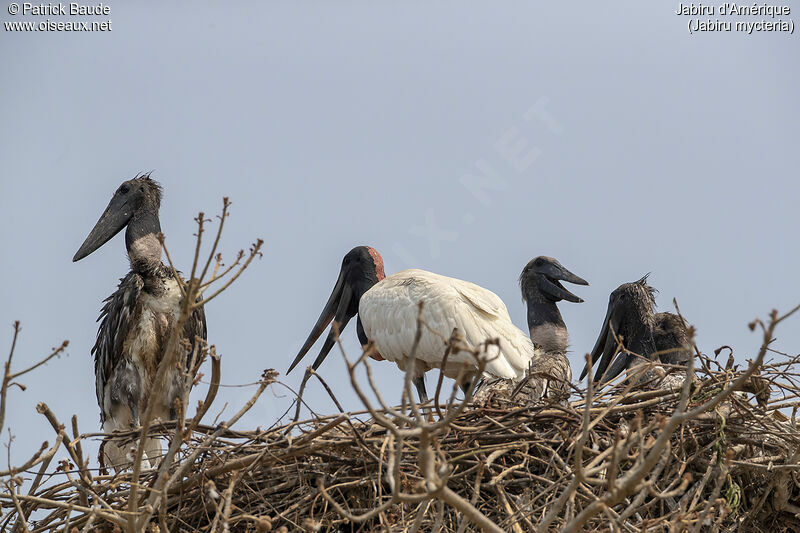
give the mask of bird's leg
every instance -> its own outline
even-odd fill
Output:
[[[134,428],[138,428],[140,425],[139,411],[139,407],[137,403],[133,402],[130,406],[131,413],[132,419],[132,424]]]
[[[414,378],[413,382],[417,390],[418,396],[421,404],[428,402],[428,396],[426,390],[424,373]],[[428,422],[433,422],[433,410],[429,407],[426,417]]]
[[[414,378],[413,379],[413,383],[416,387],[420,403],[424,403],[428,401],[428,396],[426,391],[425,378],[423,374]]]
[[[167,397],[169,400],[169,420],[176,420],[180,412],[180,405],[177,403],[182,401],[182,392],[185,387],[185,380],[184,375],[180,373],[176,373],[173,377],[172,382],[167,392]]]

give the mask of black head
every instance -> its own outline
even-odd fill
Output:
[[[145,174],[124,182],[118,187],[104,212],[80,248],[73,257],[73,261],[79,261],[99,248],[127,226],[136,215],[144,211],[151,211],[157,213],[160,207],[162,188],[156,181],[150,178],[149,174]]]
[[[588,285],[588,282],[572,273],[564,267],[555,258],[540,256],[531,260],[522,271],[519,281],[523,297],[527,302],[556,302],[564,300],[580,304],[583,300],[570,292],[561,284],[559,280],[581,285]]]
[[[693,342],[688,327],[683,318],[675,314],[667,312],[663,312],[655,314],[655,325],[653,335],[656,349],[659,353],[659,359],[665,364],[682,365],[693,359]]]
[[[652,353],[641,353],[654,351],[652,336],[655,325],[655,289],[647,284],[647,274],[638,281],[622,284],[610,294],[607,312],[601,330],[591,355],[593,363],[600,359],[595,376],[595,381],[602,377],[617,352],[618,343],[615,337],[622,337],[624,346],[640,355],[648,356]],[[615,371],[604,377],[604,381],[612,379],[627,366],[621,364],[615,366]],[[587,374],[586,366],[581,375],[581,380]]]
[[[377,283],[385,277],[382,257],[375,249],[365,246],[359,246],[354,248],[343,257],[339,276],[332,292],[316,323],[303,346],[289,368],[287,374],[297,365],[310,349],[328,325],[333,321],[331,328],[320,353],[312,365],[314,369],[318,368],[330,351],[336,339],[337,334],[342,332],[351,318],[358,313],[358,307],[361,296]],[[366,343],[366,339],[361,339],[362,343]]]

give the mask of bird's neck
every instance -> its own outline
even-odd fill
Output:
[[[568,343],[568,336],[566,326],[556,304],[551,301],[529,301],[527,303],[527,316],[530,335],[534,345],[546,351],[565,353]]]
[[[127,227],[126,234],[126,245],[132,270],[141,273],[153,272],[162,265],[161,260],[162,247],[158,235],[161,229],[157,210],[148,209],[134,214]]]
[[[640,355],[649,359],[656,351],[656,349],[653,334],[653,328],[648,327],[646,328],[640,329],[631,335],[629,340],[624,341],[625,347],[631,352]]]

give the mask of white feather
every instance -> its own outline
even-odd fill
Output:
[[[515,381],[522,379],[535,350],[530,338],[512,323],[506,306],[496,294],[475,284],[421,270],[411,269],[388,276],[365,293],[359,302],[359,314],[367,337],[372,340],[383,358],[394,362],[404,371],[409,363],[417,328],[418,304],[423,301],[423,331],[416,354],[416,374],[420,375],[430,369],[441,367],[447,342],[456,327],[466,344],[473,349],[480,348],[486,341],[499,340],[499,350],[493,345],[480,356],[486,358],[485,374],[494,377],[511,379]],[[455,377],[464,366],[473,373],[479,368],[473,355],[463,351],[449,356],[445,376]]]

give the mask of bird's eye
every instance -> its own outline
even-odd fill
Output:
[[[119,192],[122,194],[127,194],[129,191],[129,187],[127,184],[123,184],[119,189]]]

